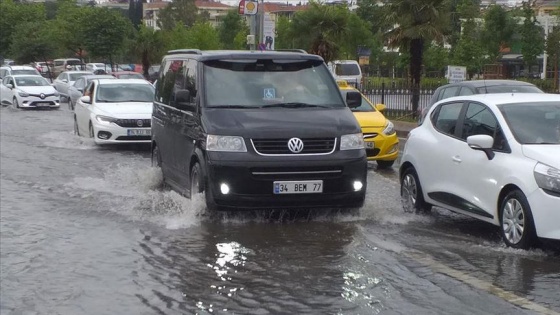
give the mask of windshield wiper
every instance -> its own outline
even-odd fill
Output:
[[[328,108],[328,106],[312,104],[297,102],[286,102],[288,103],[284,103],[270,104],[261,106],[261,108],[273,108],[277,107],[290,108],[308,108],[313,107]]]
[[[255,108],[256,108],[255,106],[237,105],[218,105],[216,106],[209,106],[206,108],[225,108],[238,109]]]

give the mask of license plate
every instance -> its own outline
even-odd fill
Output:
[[[366,149],[373,149],[374,147],[374,142],[365,142],[365,145]]]
[[[274,194],[294,194],[317,193],[322,193],[323,189],[323,180],[314,180],[312,181],[274,181],[274,186],[273,190]]]
[[[36,106],[42,107],[46,106],[50,106],[50,103],[36,103]]]
[[[127,135],[130,136],[147,136],[151,135],[151,129],[128,129],[127,131]]]

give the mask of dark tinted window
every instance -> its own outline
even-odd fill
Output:
[[[335,74],[344,76],[345,75],[360,75],[360,69],[358,65],[356,64],[335,64],[334,66]]]
[[[461,89],[458,95],[461,96],[469,95],[473,95],[475,93],[470,89],[472,88],[465,87],[461,87]]]
[[[162,70],[156,86],[156,100],[168,105],[175,106],[175,93],[179,90],[184,89],[186,70],[186,66],[187,60],[167,60]]]
[[[522,144],[560,144],[560,102],[530,102],[532,103],[514,104],[508,104],[500,106],[500,110],[506,120],[508,125],[517,141]]]
[[[437,113],[434,117],[434,125],[436,129],[446,134],[454,135],[455,133],[457,122],[459,118],[463,103],[448,103],[438,106]]]
[[[197,80],[197,61],[195,60],[189,60],[187,63],[186,67],[187,69],[187,73],[185,81],[185,86],[184,88],[189,91],[189,97],[190,97],[188,101],[190,104],[194,104],[198,93]]]
[[[451,87],[444,88],[442,92],[441,92],[438,100],[440,100],[455,96],[456,96],[458,91],[461,88],[458,86],[453,86]]]
[[[500,86],[493,86],[481,87],[477,88],[477,94],[496,93],[542,93],[544,92],[535,86],[525,85],[504,85]]]

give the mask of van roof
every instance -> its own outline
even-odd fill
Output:
[[[302,53],[290,51],[262,51],[254,50],[256,51],[238,50],[209,50],[187,49],[179,49],[177,50],[168,51],[168,53],[164,58],[169,59],[189,57],[195,59],[203,61],[205,60],[226,59],[286,59],[317,60],[323,60],[320,56],[312,54]]]

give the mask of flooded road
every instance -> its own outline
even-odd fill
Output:
[[[528,251],[508,249],[503,245],[496,227],[436,208],[430,215],[407,215],[401,211],[396,170],[377,170],[373,162],[368,175],[368,195],[365,207],[356,213],[329,211],[208,213],[199,199],[189,200],[162,188],[160,173],[151,167],[149,147],[96,147],[91,140],[74,136],[71,112],[66,108],[50,111],[15,110],[9,107],[0,109],[0,185],[1,189],[0,210],[0,314],[321,314],[558,314],[560,310],[560,252],[556,243]]]

